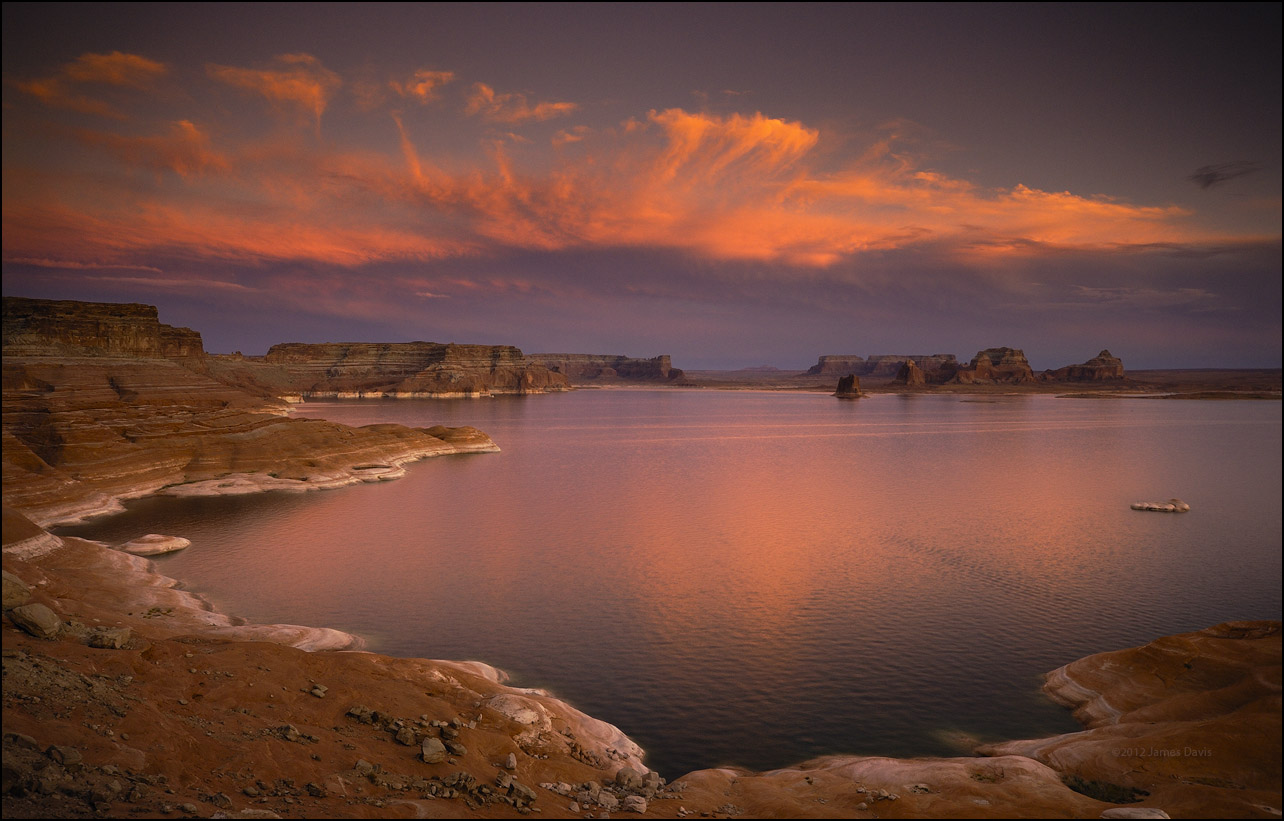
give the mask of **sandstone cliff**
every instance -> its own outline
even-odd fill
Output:
[[[3,500],[41,523],[63,522],[118,509],[121,500],[180,485],[186,493],[219,494],[268,489],[305,490],[395,477],[404,463],[431,455],[498,449],[478,430],[412,429],[390,424],[353,428],[324,421],[287,419],[285,403],[241,390],[184,366],[201,347],[200,335],[186,329],[166,333],[149,306],[4,299],[3,414]]]
[[[962,384],[992,383],[1025,384],[1035,381],[1033,373],[1023,352],[1019,349],[1002,347],[982,350],[970,361],[969,365],[958,369],[952,381]]]
[[[676,383],[681,381],[684,374],[682,370],[672,367],[669,354],[646,359],[635,358],[619,355],[566,354],[540,353],[527,355],[527,359],[565,376],[572,384],[585,384],[601,382],[631,381]]]
[[[1066,366],[1055,370],[1046,370],[1038,377],[1042,380],[1060,382],[1092,382],[1121,380],[1126,377],[1122,361],[1107,350],[1102,350],[1097,356],[1082,364]]]
[[[569,389],[567,378],[531,361],[516,347],[413,342],[409,343],[289,343],[274,345],[264,357],[217,357],[211,365],[213,373],[224,380],[252,388],[256,386],[287,395],[357,397],[423,397],[486,396],[502,394],[532,394]]]

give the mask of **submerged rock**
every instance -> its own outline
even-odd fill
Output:
[[[159,555],[185,549],[191,545],[191,540],[182,537],[157,534],[149,534],[125,543],[120,547],[124,551],[136,555],[144,556]]]

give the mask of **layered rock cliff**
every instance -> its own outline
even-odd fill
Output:
[[[992,383],[1023,384],[1035,381],[1031,368],[1022,350],[1003,347],[980,350],[967,366],[958,369],[952,380],[960,384],[988,384]]]
[[[1102,350],[1097,356],[1081,364],[1067,366],[1054,370],[1046,370],[1039,376],[1040,380],[1059,382],[1095,382],[1124,380],[1125,373],[1122,361],[1107,350]]]
[[[268,489],[305,490],[394,477],[405,462],[438,454],[497,449],[487,436],[473,429],[413,429],[390,424],[353,428],[324,421],[287,419],[287,405],[262,393],[255,395],[185,366],[202,347],[199,335],[187,329],[164,329],[151,306],[4,299],[3,414],[3,501],[45,525],[119,509],[120,501],[181,484],[190,493],[218,494]]]
[[[566,354],[538,353],[526,356],[529,361],[543,365],[552,371],[563,375],[573,384],[622,381],[661,382],[678,383],[683,377],[683,370],[672,367],[669,354],[646,359],[635,358],[619,355]]]
[[[218,357],[212,364],[213,372],[220,378],[250,387],[259,386],[283,394],[295,394],[307,397],[472,397],[505,394],[533,394],[570,389],[566,377],[530,360],[516,347],[415,342],[407,343],[287,343],[272,346],[265,357]]]

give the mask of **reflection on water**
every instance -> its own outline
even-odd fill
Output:
[[[325,625],[365,635],[376,651],[438,658],[481,659],[511,671],[520,686],[541,686],[625,730],[649,752],[649,763],[667,776],[722,763],[769,769],[829,753],[956,755],[958,737],[1025,737],[1079,729],[1066,713],[1038,694],[1039,674],[1083,655],[1238,618],[1280,618],[1281,418],[1279,402],[1075,401],[1033,396],[978,403],[952,397],[874,397],[843,403],[820,395],[595,390],[519,400],[309,402],[298,413],[352,423],[476,424],[504,448],[500,454],[444,457],[413,467],[402,481],[309,494],[196,500],[152,499],[131,503],[126,514],[62,532],[119,542],[151,531],[186,536],[194,546],[157,563],[224,609],[253,619]],[[1128,503],[1175,496],[1192,503],[1188,515],[1139,513]]]

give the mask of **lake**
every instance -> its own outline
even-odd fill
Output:
[[[1076,658],[1234,619],[1281,618],[1281,403],[883,395],[848,402],[817,394],[667,390],[579,390],[570,394],[473,400],[371,400],[308,402],[296,414],[352,424],[474,425],[490,433],[502,453],[442,457],[415,464],[400,481],[312,493],[202,499],[153,498],[130,502],[126,513],[56,532],[118,543],[151,531],[188,537],[192,548],[157,560],[158,567],[226,611],[258,621],[330,626],[365,636],[378,653],[484,661],[509,671],[515,685],[542,687],[622,729],[648,751],[648,763],[667,777],[725,763],[766,770],[833,753],[909,756],[963,754],[969,741],[1032,737],[1080,729],[1068,713],[1040,694],[1041,674]],[[1193,507],[1186,515],[1132,511],[1130,502],[1181,497]]]

